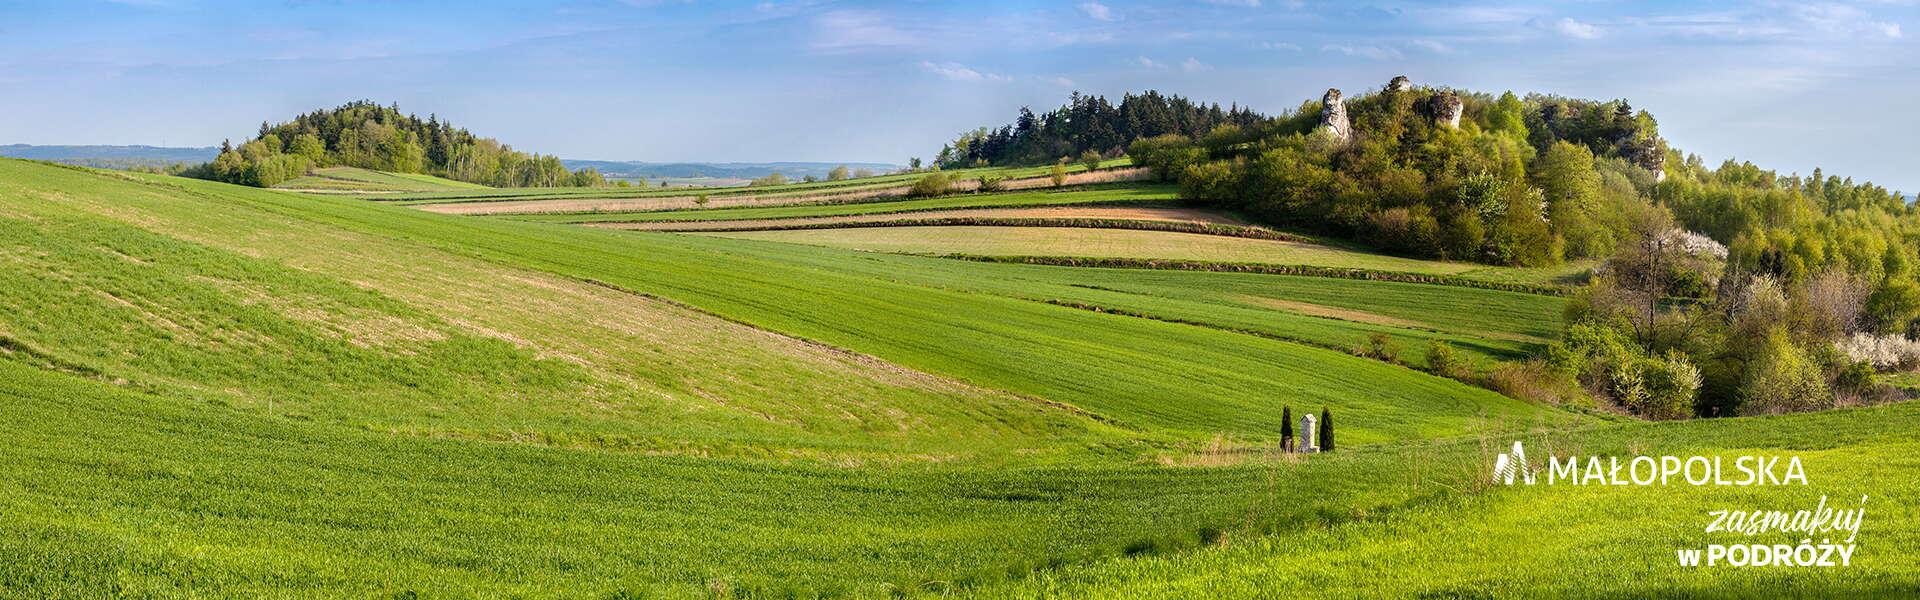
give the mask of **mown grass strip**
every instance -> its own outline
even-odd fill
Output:
[[[944,254],[916,253],[918,255],[981,262],[1083,267],[1224,272],[1323,277],[1440,285],[1516,292],[1561,297],[1570,295],[1572,290],[1563,286],[1489,281],[1457,276],[1304,265],[1280,265],[1276,264],[1155,259],[1054,256],[993,256],[951,253]]]
[[[1293,234],[1260,227],[1180,221],[1168,221],[1136,219],[1085,218],[959,217],[863,222],[813,223],[684,229],[680,231],[726,232],[749,231],[775,231],[926,226],[1001,226],[1024,227],[1060,227],[1157,231],[1309,243],[1308,239]],[[677,231],[672,228],[659,228],[654,231]]]
[[[671,221],[756,220],[923,212],[955,209],[1090,206],[1113,206],[1170,207],[1179,206],[1176,187],[1160,184],[1091,184],[1046,190],[993,193],[972,193],[924,199],[903,199],[896,197],[872,197],[763,206],[688,209],[674,208],[531,214],[501,214],[499,218],[528,221],[570,223],[614,223]]]

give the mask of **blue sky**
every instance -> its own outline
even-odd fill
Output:
[[[1912,192],[1920,186],[1920,0],[1659,2],[1588,0],[1560,2],[1323,2],[1282,0],[997,2],[704,2],[583,0],[551,3],[153,0],[0,2],[0,143],[205,145],[249,136],[259,122],[360,98],[396,103],[418,114],[436,113],[522,148],[571,158],[730,161],[794,160],[903,162],[908,156],[929,156],[957,131],[1008,120],[1019,106],[1056,107],[1072,90],[1112,96],[1149,88],[1279,113],[1334,86],[1357,92],[1404,73],[1420,83],[1489,91],[1543,91],[1578,97],[1627,98],[1658,116],[1668,140],[1713,162],[1732,156],[1789,172],[1818,167]]]

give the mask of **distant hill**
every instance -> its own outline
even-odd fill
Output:
[[[109,168],[120,168],[136,166],[164,166],[176,164],[198,164],[213,160],[219,153],[218,147],[163,147],[140,145],[38,145],[13,144],[0,146],[0,156]]]
[[[675,178],[755,179],[777,172],[796,180],[809,175],[825,179],[831,169],[843,165],[852,170],[868,169],[880,174],[899,169],[899,165],[879,163],[779,162],[755,163],[696,163],[688,162],[662,163],[631,161],[611,161],[562,159],[563,164],[570,169],[593,168],[609,178],[626,179]]]
[[[901,166],[887,163],[770,162],[758,163],[736,162],[719,163],[618,161],[561,159],[568,171],[592,167],[609,178],[630,180],[667,178],[676,179],[707,178],[725,180],[749,180],[778,172],[796,180],[811,175],[824,179],[832,168],[843,165],[853,170],[866,169],[881,173],[897,170]],[[13,144],[0,146],[0,157],[20,158],[107,168],[207,163],[219,155],[219,147],[166,147],[139,145],[37,145]]]

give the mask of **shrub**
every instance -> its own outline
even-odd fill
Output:
[[[1561,373],[1574,376],[1590,390],[1613,400],[1618,406],[1643,417],[1658,419],[1682,418],[1689,415],[1702,382],[1702,375],[1681,352],[1670,351],[1664,356],[1649,356],[1620,328],[1585,321],[1569,328],[1562,342],[1549,348],[1548,363]]]
[[[1832,398],[1820,368],[1803,350],[1791,342],[1783,329],[1777,327],[1767,334],[1754,358],[1748,362],[1740,387],[1740,413],[1745,414],[1775,414],[1812,410],[1826,407],[1832,404]]]
[[[1688,417],[1692,412],[1694,400],[1702,382],[1700,371],[1689,362],[1684,355],[1676,351],[1670,351],[1662,358],[1643,358],[1635,362],[1644,392],[1639,397],[1639,403],[1627,407],[1635,413],[1652,419],[1676,419]]]
[[[1361,356],[1395,364],[1399,364],[1399,349],[1397,345],[1387,334],[1376,332],[1368,335],[1363,341],[1358,353]]]
[[[1430,340],[1427,346],[1425,360],[1428,371],[1439,376],[1459,379],[1466,375],[1467,367],[1461,360],[1450,344],[1442,340]]]
[[[849,175],[848,168],[844,165],[840,165],[830,170],[828,176],[828,181],[839,181],[848,179]]]
[[[1857,333],[1852,336],[1835,343],[1836,349],[1854,362],[1885,370],[1909,367],[1920,363],[1920,343],[1900,335],[1877,336],[1869,333]]]
[[[694,201],[697,206],[704,207],[710,202],[708,195],[704,193],[697,195]]]
[[[783,174],[775,172],[763,177],[754,179],[750,181],[749,186],[754,187],[780,185],[787,184],[790,180]]]
[[[936,172],[924,176],[914,183],[907,194],[914,197],[933,197],[945,195],[951,192],[951,179],[944,173]]]
[[[1905,332],[1916,318],[1920,316],[1920,286],[1908,281],[1890,279],[1885,283],[1873,291],[1866,300],[1865,309],[1865,317],[1869,325],[1875,332],[1885,334]]]
[[[1079,160],[1086,168],[1089,171],[1097,170],[1101,167],[1102,158],[1099,152],[1091,149],[1084,151],[1080,156]]]
[[[1064,164],[1064,158],[1062,161],[1054,164],[1050,170],[1049,176],[1053,186],[1058,187],[1062,186],[1066,183],[1067,176]]]
[[[982,175],[978,180],[977,190],[981,192],[997,192],[1004,191],[1005,187],[1005,177],[993,175]]]

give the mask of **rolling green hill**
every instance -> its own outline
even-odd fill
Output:
[[[353,199],[0,160],[0,168],[0,440],[0,589],[31,596],[811,596],[1265,594],[1308,575],[1276,553],[1399,566],[1412,559],[1443,563],[1454,536],[1478,536],[1465,558],[1514,552],[1534,536],[1534,507],[1563,497],[1483,487],[1488,449],[1520,436],[1542,447],[1606,452],[1796,446],[1816,465],[1906,507],[1915,493],[1904,457],[1914,405],[1789,417],[1654,425],[1521,401],[1336,349],[1373,331],[1413,344],[1440,338],[1484,359],[1524,355],[1558,332],[1562,298],[1498,290],[1318,277],[997,264],[760,241],[444,215]],[[1628,562],[1639,548],[1694,539],[1651,520],[1678,511],[1741,496],[1687,494],[1670,501],[1573,495],[1597,519],[1627,509],[1646,529],[1592,528],[1548,557],[1600,550]],[[1367,593],[1565,590],[1558,581],[1485,582],[1470,567],[1433,567],[1439,589],[1395,577],[1331,581],[1329,589]],[[1334,411],[1342,452],[1308,457],[1276,453],[1281,408]],[[1900,590],[1913,571],[1876,557],[1861,580],[1816,578],[1807,594]],[[1915,541],[1910,510],[1875,521],[1873,545]],[[1188,565],[1222,573],[1271,572],[1237,587],[1167,575]],[[1884,459],[1849,469],[1838,461],[1853,451]],[[1677,575],[1649,567],[1651,580],[1686,585]],[[1759,587],[1765,575],[1722,580]],[[1801,499],[1769,490],[1759,500]]]

